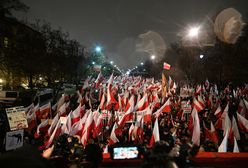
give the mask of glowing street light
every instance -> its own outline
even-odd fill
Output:
[[[203,59],[204,57],[204,55],[202,53],[199,57],[201,58],[199,59]]]
[[[157,57],[154,55],[152,55],[151,58],[153,60]]]
[[[112,61],[110,61],[110,63],[112,66],[114,62]]]
[[[145,64],[142,62],[139,64],[143,66]]]
[[[92,64],[95,65],[95,62],[93,60]]]
[[[100,46],[97,46],[95,49],[96,52],[100,53],[102,49],[101,48]]]
[[[198,37],[200,29],[200,27],[191,27],[188,31],[187,36],[191,38]]]

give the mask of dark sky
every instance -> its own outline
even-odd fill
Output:
[[[83,45],[89,48],[92,48],[98,44],[102,46],[104,50],[104,54],[116,63],[120,68],[131,68],[146,58],[144,53],[139,53],[135,52],[135,43],[138,35],[146,32],[150,30],[154,31],[160,34],[168,46],[171,42],[176,41],[178,32],[188,25],[191,24],[204,22],[206,20],[207,16],[211,18],[215,14],[225,8],[232,7],[236,9],[247,18],[248,4],[248,0],[20,0],[30,7],[29,13],[24,14],[19,12],[17,16],[21,19],[26,19],[30,22],[34,22],[35,19],[43,19],[51,23],[54,28],[61,27],[63,31],[69,32],[71,38],[77,40]]]

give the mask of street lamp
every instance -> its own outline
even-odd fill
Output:
[[[99,53],[100,53],[102,49],[101,48],[100,46],[97,46],[95,49],[96,52]]]
[[[139,64],[143,66],[145,64],[142,62]]]
[[[110,61],[110,63],[112,66],[114,62],[112,61]]]
[[[92,64],[95,65],[95,62],[93,60]]]
[[[199,57],[201,58],[199,59],[203,59],[204,57],[204,55],[202,53]]]
[[[200,27],[192,27],[190,28],[189,29],[187,35],[188,37],[193,38],[198,37],[199,31],[200,31]]]
[[[157,57],[154,55],[152,55],[151,58],[153,60]]]

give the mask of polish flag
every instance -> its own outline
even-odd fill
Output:
[[[240,99],[240,102],[238,106],[238,113],[242,115],[244,118],[247,110],[243,99]]]
[[[85,146],[92,130],[93,118],[93,114],[91,111],[88,116],[85,124],[84,129],[82,133],[81,143]]]
[[[133,138],[134,125],[132,123],[129,129],[129,133],[128,136],[129,134],[128,139],[129,142],[133,140],[132,136]]]
[[[198,111],[196,112],[201,112],[204,108],[198,101],[196,98],[193,99],[192,108],[194,108]]]
[[[218,149],[218,152],[227,152],[227,148],[228,142],[229,131],[226,129],[225,133],[226,131],[226,133],[223,140]]]
[[[28,126],[28,130],[30,130],[30,131],[37,126],[36,117],[36,111],[39,110],[39,106],[38,105],[34,107],[31,107],[27,113],[26,118],[27,118]]]
[[[67,112],[67,108],[69,107],[69,103],[71,102],[67,102],[66,104],[66,102],[59,108],[58,112],[59,116],[65,116]]]
[[[196,107],[195,109],[194,107],[193,109],[190,116],[188,126],[188,128],[192,135],[193,132],[194,124],[194,116],[195,114],[193,113],[197,113]]]
[[[104,78],[101,71],[100,71],[95,82],[96,86],[95,84],[96,88],[98,88],[100,84],[103,80]]]
[[[171,66],[171,65],[165,62],[164,61],[163,68],[163,69],[168,70],[170,70]]]
[[[121,109],[121,98],[119,94],[118,95],[118,103],[115,104],[114,109],[116,111],[122,110]]]
[[[202,86],[201,85],[197,85],[196,92],[195,94],[200,94],[202,91]]]
[[[198,101],[200,105],[204,108],[205,108],[205,102],[200,94],[199,96],[198,94]]]
[[[146,123],[151,123],[152,111],[150,107],[148,105],[145,115],[144,113],[143,122]]]
[[[193,118],[193,125],[194,123],[193,130],[192,141],[194,145],[200,146],[200,123],[199,119],[198,114],[197,112],[193,110],[192,114]]]
[[[67,117],[66,116],[66,121],[65,122],[62,126],[62,133],[64,133],[69,134],[69,133],[71,129],[72,124],[71,121],[72,121],[71,114],[72,113],[71,111]]]
[[[133,119],[134,105],[134,97],[133,94],[129,101],[124,115],[119,121],[118,124],[119,128],[123,128],[123,127],[127,121],[131,120]]]
[[[40,110],[39,115],[40,113],[39,117],[40,115],[40,119],[46,119],[50,116],[48,115],[51,114],[51,103],[49,102],[47,103],[42,106],[41,105],[39,112]]]
[[[236,138],[234,136],[234,144],[233,153],[239,153],[239,149]]]
[[[225,108],[223,113],[221,117],[222,123],[222,130],[224,131],[223,134],[224,135],[227,133],[225,131],[230,129],[231,127],[231,121],[228,115],[229,106],[227,103],[227,106]]]
[[[72,135],[77,135],[81,136],[83,130],[85,125],[85,123],[90,112],[90,110],[87,110],[83,117],[81,118],[79,122],[76,122],[76,123],[72,125],[72,129],[71,129],[69,134]]]
[[[170,98],[169,98],[160,109],[159,109],[153,114],[157,119],[160,115],[160,114],[164,112],[169,113],[171,110],[170,106],[171,102],[170,104]]]
[[[152,97],[153,107],[158,107],[156,108],[160,107],[160,101],[157,91],[155,91],[152,93]]]
[[[117,124],[115,123],[113,127],[109,138],[109,142],[108,145],[112,145],[116,143],[117,142],[119,142],[118,138],[117,138],[115,133],[115,129],[117,129]]]
[[[81,102],[76,109],[69,114],[71,119],[71,125],[72,125],[80,120],[82,111]]]
[[[220,118],[222,114],[221,111],[221,107],[219,103],[217,110],[216,108],[216,110],[214,114],[217,118]]]
[[[99,107],[102,111],[103,110],[105,109],[105,94],[102,94],[102,95]]]
[[[55,128],[59,120],[59,117],[58,112],[55,117],[54,117],[50,126],[47,133],[48,136],[52,136],[51,135]]]
[[[117,102],[115,99],[113,94],[112,93],[111,88],[112,90],[113,80],[113,75],[112,73],[108,81],[107,92],[107,107],[110,108],[111,108],[111,107],[112,104],[116,104]]]
[[[159,128],[158,122],[158,118],[156,118],[154,125],[152,136],[150,140],[150,145],[148,146],[152,147],[153,146],[155,142],[159,142],[160,141]]]
[[[141,111],[147,108],[149,104],[147,94],[146,94],[141,98],[143,99],[140,99],[138,103],[136,105],[135,110],[140,111]]]
[[[248,120],[242,116],[238,113],[237,114],[238,124],[240,128],[241,129],[245,132],[247,133],[248,131]]]
[[[38,138],[40,136],[40,132],[44,132],[45,133],[49,128],[49,119],[47,119],[45,120],[39,124],[36,131],[34,135],[35,138]]]
[[[49,138],[49,140],[44,144],[45,148],[48,148],[53,142],[55,138],[59,137],[59,136],[61,133],[61,129],[62,125],[60,119],[57,123],[55,128],[53,132]]]
[[[103,127],[102,114],[100,114],[97,119],[95,125],[95,127],[93,131],[93,137],[97,138],[96,137],[101,133]]]

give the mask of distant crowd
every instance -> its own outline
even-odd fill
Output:
[[[230,83],[223,87],[218,86],[212,83],[207,80],[202,83],[193,85],[186,84],[180,85],[170,77],[163,76],[162,81],[156,81],[152,78],[148,78],[123,76],[115,77],[112,74],[108,79],[104,79],[100,73],[96,79],[89,78],[85,80],[84,85],[75,94],[71,95],[64,94],[54,105],[50,102],[41,104],[37,103],[26,107],[27,118],[29,126],[25,131],[28,138],[29,142],[38,145],[45,158],[54,158],[57,156],[64,158],[69,162],[78,163],[92,163],[91,166],[96,167],[102,160],[102,154],[107,153],[111,153],[113,148],[117,146],[138,146],[144,159],[143,167],[154,167],[158,165],[172,164],[170,166],[186,167],[190,164],[189,158],[196,155],[198,151],[215,152],[248,152],[248,101],[248,85],[234,86]]]

